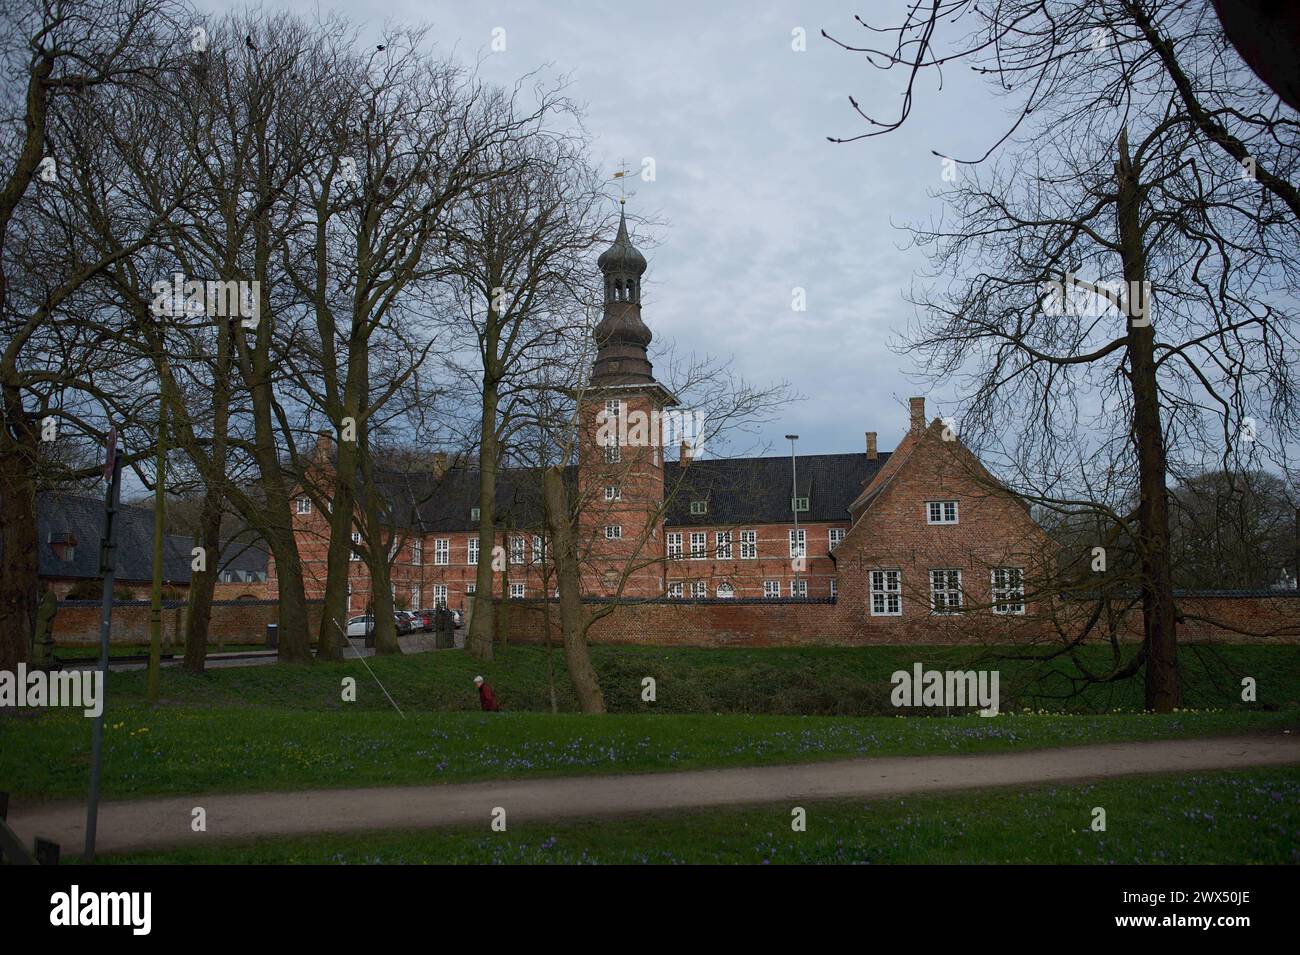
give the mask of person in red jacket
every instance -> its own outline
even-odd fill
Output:
[[[491,687],[484,680],[483,676],[476,676],[474,682],[478,689],[481,708],[483,711],[492,712],[499,711],[499,706]]]

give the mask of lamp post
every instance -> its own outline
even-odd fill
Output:
[[[800,437],[796,434],[789,434],[784,437],[791,442],[792,494],[791,500],[794,525],[794,537],[792,550],[798,549],[797,554],[792,554],[794,574],[791,590],[791,596],[795,595],[799,581],[799,562],[805,554],[805,548],[799,547],[799,524],[797,504],[797,466],[795,452],[795,443]]]

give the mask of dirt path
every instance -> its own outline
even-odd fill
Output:
[[[284,835],[478,824],[487,832],[494,807],[506,808],[508,823],[724,806],[850,798],[869,799],[937,791],[1089,780],[1129,775],[1275,766],[1300,763],[1300,735],[1270,735],[1112,744],[998,754],[869,758],[807,764],[630,775],[545,778],[460,784],[153,798],[101,804],[98,825],[98,849],[102,853]],[[79,803],[49,803],[24,807],[19,799],[10,806],[9,823],[27,842],[39,834],[60,844],[65,855],[79,854],[84,841],[85,807]],[[206,809],[207,833],[191,832],[192,808]]]

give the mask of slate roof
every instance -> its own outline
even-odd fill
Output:
[[[664,524],[687,526],[751,523],[790,523],[793,518],[791,507],[791,459],[786,456],[721,459],[702,459],[690,462],[684,469],[680,462],[666,462],[665,487],[672,500]],[[809,511],[799,513],[800,522],[848,521],[849,506],[892,456],[884,451],[871,461],[865,453],[829,454],[796,456],[798,496],[809,498]],[[691,501],[707,499],[706,514],[691,514]]]
[[[395,470],[376,471],[376,482],[396,524],[403,527],[415,527],[425,532],[478,530],[479,522],[471,519],[471,510],[479,506],[479,467],[451,467],[440,479],[430,473],[406,473]],[[542,517],[540,477],[536,468],[503,468],[497,473],[496,496],[498,523],[521,528],[540,526]],[[565,480],[571,487],[576,479],[576,467],[565,468]]]
[[[914,432],[909,431],[899,443],[892,454],[880,456],[889,460],[873,473],[870,480],[860,490],[860,495],[850,500],[849,509],[856,513],[869,506],[902,467],[921,437]],[[933,426],[942,424],[937,419]]]
[[[104,498],[66,492],[46,492],[37,496],[38,575],[47,578],[98,578],[100,543],[104,526]],[[148,508],[120,505],[115,523],[116,549],[116,578],[121,581],[148,582],[152,577],[153,511]],[[192,540],[188,535],[165,534],[163,577],[165,582],[186,583],[190,582]],[[222,566],[264,576],[267,569],[266,552],[258,545],[245,545],[227,542]],[[76,542],[71,561],[60,559],[52,543],[70,539]]]
[[[38,574],[42,577],[59,578],[99,578],[100,543],[104,527],[104,503],[102,498],[55,492],[39,494],[37,503]],[[122,505],[117,512],[115,523],[116,553],[116,578],[123,581],[148,581],[152,579],[153,514],[149,509]],[[190,544],[187,538],[169,534],[164,537],[164,581],[188,582],[190,575]],[[76,540],[70,560],[61,559],[51,543],[70,538]]]
[[[704,526],[749,523],[788,523],[793,519],[790,508],[791,464],[789,456],[696,460],[683,467],[679,462],[665,461],[665,492],[673,497],[665,517],[665,525]],[[377,472],[376,481],[398,527],[417,527],[425,532],[477,530],[479,522],[471,520],[471,509],[478,507],[478,467],[453,467],[440,479],[429,473]],[[848,507],[891,456],[885,451],[872,462],[864,453],[797,456],[799,496],[809,497],[809,511],[799,513],[801,522],[848,521]],[[497,509],[504,522],[524,530],[541,523],[540,482],[536,468],[502,468],[497,480]],[[691,515],[691,501],[708,500],[706,514]],[[572,489],[576,484],[576,466],[565,468],[566,484]]]

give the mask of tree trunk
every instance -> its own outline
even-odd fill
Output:
[[[1150,710],[1168,713],[1181,704],[1177,657],[1176,618],[1171,568],[1169,515],[1166,482],[1166,464],[1155,359],[1152,304],[1148,299],[1140,325],[1132,305],[1136,290],[1145,288],[1146,264],[1140,220],[1141,201],[1138,170],[1134,168],[1129,155],[1126,131],[1119,140],[1120,156],[1116,166],[1119,189],[1117,208],[1118,227],[1129,311],[1128,344],[1129,374],[1134,404],[1132,434],[1139,470],[1139,542],[1145,653],[1145,707]]]
[[[160,370],[159,415],[155,451],[156,468],[155,472],[150,613],[150,644],[147,674],[147,696],[150,703],[157,703],[160,687],[162,628],[162,599],[165,521],[166,441],[166,419],[167,409],[165,380]]]
[[[553,665],[553,649],[551,627],[550,577],[545,568],[545,561],[542,569],[543,590],[542,594],[543,604],[543,627],[547,672],[547,679],[551,713],[558,713],[558,704]],[[548,539],[545,549],[546,554],[550,554],[550,542]]]
[[[507,555],[506,562],[502,568],[500,582],[501,601],[496,612],[494,623],[494,639],[496,644],[504,653],[508,640],[508,629],[512,613],[511,607],[508,602],[510,598],[510,579],[509,568],[513,553],[511,546],[509,528],[503,528],[501,542],[502,551]]]
[[[205,571],[192,574],[188,608],[183,668],[188,672],[197,674],[204,672],[215,586],[220,565],[220,532],[222,520],[222,496],[219,486],[210,483],[204,497],[200,519],[200,531],[199,544],[204,550],[206,562]]]
[[[339,441],[332,489],[330,495],[330,533],[327,554],[327,571],[326,588],[318,641],[318,658],[339,661],[344,658],[348,592],[352,547],[351,536],[355,520],[355,488],[356,458],[355,443]],[[350,411],[355,421],[357,416]]]
[[[192,575],[186,626],[184,669],[192,673],[202,673],[205,667],[215,586],[220,568],[221,546],[221,528],[226,497],[224,485],[229,414],[232,357],[229,325],[221,324],[217,328],[216,373],[213,390],[213,427],[212,450],[206,471],[207,486],[200,515],[200,543],[206,555],[206,569],[196,576]],[[234,274],[233,266],[228,266],[222,274],[228,276]],[[191,429],[182,428],[181,433],[193,438]],[[192,457],[198,462],[199,458],[190,447]],[[179,391],[173,385],[172,395]]]
[[[365,495],[363,508],[369,533],[367,553],[372,592],[372,602],[374,609],[375,649],[376,655],[393,655],[402,653],[396,630],[388,553],[392,541],[384,541],[377,494],[372,491]],[[363,488],[373,489],[377,486],[374,479],[366,429],[359,422],[357,448]],[[397,531],[395,527],[389,529],[392,540],[396,540]]]
[[[480,512],[479,537],[479,558],[476,575],[476,607],[467,641],[470,652],[476,659],[490,662],[493,658],[494,607],[492,597],[494,587],[492,560],[495,541],[495,503],[498,448],[496,434],[497,394],[485,376],[482,413],[481,417],[479,506]]]
[[[33,472],[36,456],[34,428],[22,406],[17,389],[5,387],[4,392],[6,414],[11,424],[0,433],[0,517],[0,536],[4,540],[0,562],[0,670],[15,671],[18,663],[29,661],[29,646],[33,639],[38,599],[36,488]],[[98,541],[84,543],[97,549]]]
[[[602,694],[586,641],[578,559],[561,470],[557,468],[546,468],[542,475],[546,516],[550,527],[554,559],[556,564],[560,599],[561,626],[567,667],[583,713],[601,714],[606,712]]]

